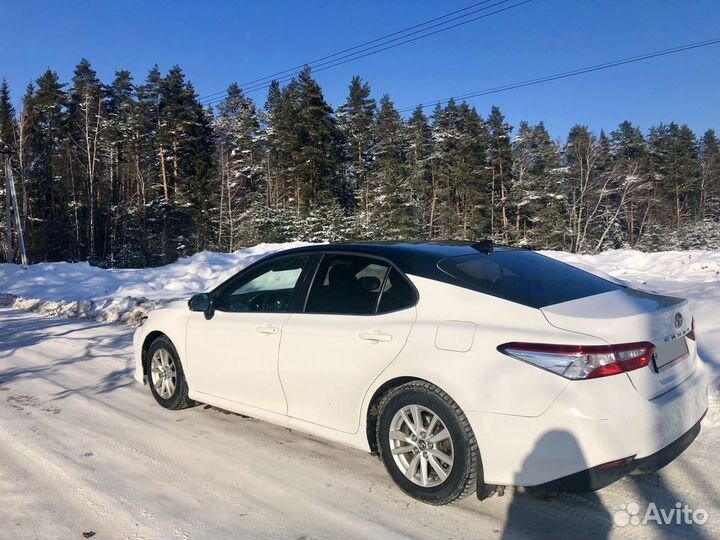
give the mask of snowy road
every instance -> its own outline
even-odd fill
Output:
[[[240,416],[201,406],[180,412],[169,412],[156,405],[148,391],[131,380],[131,329],[118,325],[45,318],[25,312],[0,309],[0,539],[73,539],[93,530],[96,539],[353,538],[688,538],[712,539],[720,536],[720,495],[717,430],[708,428],[684,455],[656,476],[627,478],[595,495],[564,495],[544,502],[513,492],[481,502],[472,497],[452,506],[435,508],[412,501],[393,487],[380,462],[372,456]],[[670,511],[677,501],[709,512],[710,520],[703,526],[613,525],[613,514],[624,504],[637,502],[643,510],[648,502]]]

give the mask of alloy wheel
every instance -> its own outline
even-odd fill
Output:
[[[454,457],[453,441],[449,431],[439,416],[429,408],[415,404],[404,407],[397,411],[390,424],[389,440],[394,461],[406,478],[419,486],[427,488],[438,486],[446,480],[452,469]]]
[[[150,369],[152,383],[158,395],[164,399],[168,399],[174,394],[177,382],[177,376],[175,363],[171,355],[167,350],[160,348],[152,356]]]

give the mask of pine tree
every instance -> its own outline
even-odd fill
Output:
[[[486,191],[490,181],[487,173],[488,137],[487,127],[475,110],[464,104],[459,106],[451,99],[445,107],[436,107],[433,117],[433,152],[432,166],[433,194],[431,208],[431,220],[430,237],[435,238],[444,238],[475,239],[486,238],[490,232],[490,219],[492,214]]]
[[[457,185],[454,173],[454,169],[458,160],[459,150],[457,142],[458,135],[457,128],[457,105],[454,100],[450,100],[444,108],[439,105],[435,107],[432,117],[432,133],[433,141],[432,164],[433,173],[432,202],[429,223],[429,239],[443,239],[454,238],[459,226],[458,220],[456,192]]]
[[[347,193],[340,177],[340,168],[342,157],[342,137],[332,110],[325,100],[320,86],[311,76],[310,68],[306,67],[288,86],[291,96],[297,98],[298,117],[295,153],[296,157],[294,167],[298,183],[297,189],[298,207],[302,213],[307,212],[312,208],[329,204],[334,200],[343,199]]]
[[[564,225],[567,221],[565,195],[561,172],[560,151],[541,122],[534,127],[525,122],[521,122],[517,136],[513,142],[514,163],[511,196],[514,203],[516,241],[521,245],[541,246],[552,249],[561,249],[565,247],[567,232]]]
[[[706,131],[701,140],[700,145],[699,156],[701,160],[701,169],[699,187],[699,198],[698,219],[704,222],[709,221],[720,222],[720,143],[713,129]]]
[[[198,101],[198,97],[192,84],[187,82],[181,90],[181,103],[174,103],[169,98],[167,103],[178,107],[170,109],[175,121],[172,140],[173,173],[179,194],[178,204],[187,208],[189,217],[193,220],[193,224],[182,223],[181,234],[189,243],[185,245],[178,244],[185,253],[212,248],[217,205],[216,199],[218,192],[213,157],[214,150],[211,124],[213,119]],[[176,77],[174,67],[165,80]],[[171,97],[178,97],[173,94],[174,85],[169,83]],[[190,246],[191,241],[195,246]]]
[[[651,179],[647,172],[647,146],[641,130],[627,121],[623,121],[610,135],[612,169],[611,173],[613,177],[611,187],[613,191],[611,197],[613,205],[608,207],[608,214],[606,218],[606,236],[611,247],[617,248],[627,245],[634,247],[641,239],[644,232],[648,213],[653,203]],[[607,226],[612,226],[612,232]]]
[[[282,89],[277,81],[273,81],[269,88],[267,100],[265,105],[266,119],[267,142],[269,148],[267,168],[268,172],[268,188],[275,207],[292,208],[297,218],[301,215],[301,181],[298,168],[299,160],[300,132],[299,128],[300,118],[299,113],[300,105],[297,84],[291,84]]]
[[[565,176],[564,181],[568,199],[569,226],[570,232],[569,247],[572,252],[582,252],[588,250],[591,244],[600,201],[604,194],[603,184],[604,180],[601,176],[607,156],[607,143],[599,141],[586,126],[575,125],[570,131],[563,152],[563,159],[565,166]]]
[[[679,231],[689,216],[694,205],[693,194],[697,186],[700,175],[697,150],[697,143],[694,133],[685,125],[672,123],[651,128],[648,139],[650,150],[649,156],[650,166],[655,172],[655,181],[659,202],[654,215],[656,223],[675,226],[675,231]],[[671,221],[662,216],[672,216]],[[660,237],[657,242],[663,242]]]
[[[138,106],[142,124],[140,131],[145,135],[144,140],[138,140],[139,150],[143,157],[144,164],[148,167],[147,172],[149,185],[146,187],[151,190],[150,197],[161,196],[166,203],[171,200],[170,183],[168,168],[168,142],[167,127],[163,122],[160,109],[162,92],[162,76],[157,64],[149,70],[144,83],[137,88]],[[152,203],[159,204],[159,200]]]
[[[16,114],[13,106],[11,100],[9,87],[7,82],[4,78],[0,86],[0,140],[12,147],[16,145]]]
[[[101,84],[88,60],[82,59],[75,69],[69,94],[68,118],[69,122],[68,126],[70,138],[73,142],[70,152],[75,162],[74,176],[84,187],[80,203],[82,210],[78,219],[87,225],[87,229],[77,233],[83,240],[79,247],[79,258],[88,258],[92,260],[104,257],[104,253],[97,251],[96,244],[98,239],[97,210],[99,203],[98,190],[101,143],[102,132],[105,127],[104,95]]]
[[[158,261],[173,260],[177,256],[205,248],[214,236],[212,230],[215,205],[214,198],[219,191],[216,187],[212,156],[213,150],[210,122],[191,84],[187,82],[181,69],[176,65],[162,78],[156,66],[152,69],[141,92],[141,106],[149,118],[153,119],[148,127],[154,134],[158,156],[162,190],[149,205],[150,219],[161,228],[155,232],[160,236],[161,247],[153,258]]]
[[[405,160],[405,138],[403,121],[389,97],[385,95],[381,100],[375,128],[376,142],[373,151],[373,166],[368,179],[368,217],[364,220],[361,209],[361,220],[365,225],[362,236],[375,239],[414,239],[421,228],[420,213],[407,172]]]
[[[487,195],[487,187],[489,183],[487,156],[489,147],[489,135],[487,127],[478,113],[466,103],[462,103],[458,109],[457,124],[456,128],[458,132],[457,143],[458,154],[455,158],[455,176],[457,187],[457,195],[458,200],[456,204],[460,230],[453,237],[469,240],[479,240],[488,238],[490,233],[490,206]]]
[[[510,204],[508,197],[512,167],[512,152],[510,135],[513,127],[506,123],[504,117],[497,106],[493,106],[487,121],[490,139],[488,151],[488,160],[492,173],[490,185],[491,201],[491,238],[506,241],[510,222],[508,211]]]
[[[27,119],[26,160],[24,183],[29,203],[25,214],[26,232],[31,260],[77,260],[79,254],[77,245],[82,242],[76,220],[73,225],[72,217],[79,204],[81,187],[74,177],[73,171],[68,169],[68,155],[70,148],[67,132],[67,96],[56,72],[48,69],[36,82],[37,87],[30,87],[24,99],[24,113]],[[74,228],[75,234],[70,233]]]
[[[14,150],[16,146],[16,115],[10,99],[10,91],[6,80],[4,78],[0,86],[0,150],[5,144],[10,150]],[[4,155],[0,155],[0,183],[3,195],[0,199],[0,212],[4,215],[6,193],[4,188],[5,176]],[[5,239],[8,230],[10,230],[10,226],[3,218],[2,247],[4,249],[6,245]],[[7,260],[7,254],[3,253],[4,260]]]
[[[407,163],[409,179],[412,186],[412,191],[416,198],[415,205],[419,209],[422,228],[422,232],[418,234],[422,238],[429,238],[433,211],[436,200],[434,189],[434,177],[432,165],[432,157],[433,147],[432,130],[427,117],[424,113],[422,107],[417,107],[414,111],[407,123],[406,129]]]
[[[339,128],[344,138],[346,149],[346,159],[348,163],[346,175],[346,181],[354,193],[355,205],[368,217],[370,212],[370,203],[369,186],[367,182],[368,171],[371,165],[371,152],[373,143],[376,102],[370,96],[370,88],[367,83],[363,83],[360,77],[356,76],[352,79],[349,89],[349,93],[346,103],[339,107],[337,113]]]
[[[154,160],[153,150],[143,150],[150,147],[149,134],[144,132],[145,123],[142,117],[136,89],[131,74],[125,70],[115,72],[115,78],[106,91],[106,111],[105,152],[108,165],[108,188],[111,200],[108,205],[107,248],[106,258],[109,265],[127,267],[145,266],[148,261],[148,239],[145,206],[148,195],[148,155]]]
[[[258,240],[254,221],[263,206],[269,203],[269,195],[265,181],[260,142],[260,123],[254,103],[244,95],[237,84],[231,84],[228,89],[227,96],[218,106],[218,114],[213,123],[215,133],[220,179],[220,210],[218,230],[219,245],[231,251],[239,246]]]

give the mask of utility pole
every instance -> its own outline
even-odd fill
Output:
[[[6,218],[5,222],[6,226],[6,262],[13,262],[12,237],[12,205],[9,188],[9,181],[7,172],[8,164],[7,162],[10,155],[9,150],[5,144],[0,140],[0,151],[3,154],[5,170],[5,190],[6,212]]]
[[[6,221],[6,259],[8,263],[14,262],[13,239],[13,217],[15,224],[15,232],[17,237],[22,266],[27,266],[27,258],[22,227],[22,223],[20,215],[11,163],[11,156],[12,152],[9,146],[0,139],[0,155],[4,156],[5,174]]]

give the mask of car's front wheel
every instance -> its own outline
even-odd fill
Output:
[[[380,408],[381,413],[377,425],[377,438],[380,455],[390,476],[403,491],[420,501],[437,505],[446,504],[469,495],[475,491],[479,458],[476,440],[468,421],[459,406],[441,389],[425,381],[413,381],[396,388],[384,396]]]
[[[188,387],[177,352],[171,341],[165,336],[160,336],[153,341],[147,350],[146,359],[146,370],[148,382],[152,393],[157,402],[165,408],[175,410],[190,407],[196,405],[188,396]]]

